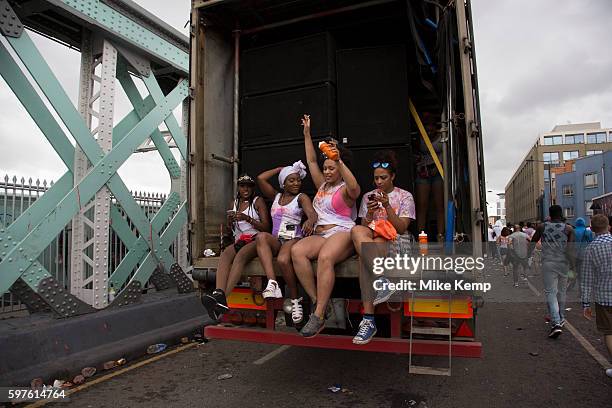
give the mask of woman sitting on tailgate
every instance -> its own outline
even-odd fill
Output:
[[[270,225],[269,214],[264,200],[255,195],[255,181],[246,174],[239,177],[237,181],[238,187],[237,195],[230,210],[227,211],[227,225],[233,229],[234,244],[225,248],[221,254],[216,274],[216,288],[211,294],[207,294],[202,297],[202,302],[212,320],[218,320],[222,314],[228,310],[226,294],[231,292],[240,279],[244,266],[257,256],[255,237],[258,233],[269,230]]]
[[[325,322],[324,316],[335,281],[334,265],[348,258],[354,252],[350,231],[355,224],[356,213],[355,202],[360,193],[360,188],[355,178],[347,166],[348,152],[340,152],[334,143],[326,146],[327,157],[323,164],[323,171],[318,167],[317,156],[310,134],[310,116],[304,115],[302,121],[307,162],[314,184],[318,189],[312,204],[319,218],[313,235],[302,239],[291,248],[291,256],[296,275],[316,306],[308,321],[300,333],[305,337],[314,337],[324,328]],[[311,263],[313,259],[317,259],[316,285]]]
[[[300,193],[302,181],[306,176],[306,168],[301,161],[297,161],[292,166],[280,167],[263,172],[256,178],[260,189],[265,197],[274,200],[271,207],[272,229],[272,234],[265,232],[258,233],[256,239],[258,256],[268,279],[268,284],[262,294],[264,298],[282,298],[282,293],[276,279],[272,261],[273,256],[277,256],[277,262],[282,272],[282,276],[287,284],[291,301],[291,314],[293,322],[297,324],[302,322],[303,318],[302,298],[298,298],[298,291],[296,278],[291,260],[290,251],[293,245],[302,237],[311,235],[317,220],[317,215],[313,208],[310,198],[305,194]],[[282,192],[278,192],[267,180],[278,173],[279,186],[281,186]],[[302,219],[305,212],[307,218],[302,226]]]
[[[361,220],[361,225],[355,226],[351,232],[352,240],[358,254],[364,257],[362,244],[376,242],[383,243],[396,238],[397,234],[405,234],[411,222],[415,220],[415,205],[413,197],[410,192],[394,186],[398,163],[394,152],[390,150],[376,152],[372,165],[375,189],[367,193],[363,196],[359,212]],[[383,286],[382,290],[377,291],[376,296],[373,300],[370,296],[372,282],[367,279],[360,279],[360,283],[368,287],[362,287],[363,299],[364,315],[357,334],[353,340],[353,344],[368,344],[377,331],[374,319],[374,306],[388,300],[394,292]],[[389,282],[387,278],[382,276],[376,281]]]

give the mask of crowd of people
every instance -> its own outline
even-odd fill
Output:
[[[599,214],[591,216],[589,228],[583,218],[577,218],[574,225],[567,223],[563,216],[562,209],[559,205],[552,205],[549,210],[549,217],[545,222],[510,224],[503,226],[501,222],[488,226],[488,253],[490,257],[499,261],[503,267],[504,274],[508,275],[508,267],[512,266],[514,287],[519,287],[519,270],[524,274],[533,267],[537,274],[541,271],[551,327],[548,337],[556,338],[563,333],[563,328],[566,324],[565,315],[566,293],[579,283],[584,318],[591,320],[595,309],[597,328],[603,335],[608,350],[612,356],[612,218]],[[612,369],[607,369],[606,374],[612,378]]]
[[[363,195],[358,211],[357,203],[361,188],[351,170],[351,156],[349,151],[332,142],[318,147],[324,154],[318,154],[310,135],[311,121],[307,114],[302,119],[307,167],[300,161],[293,164],[264,171],[254,179],[246,174],[238,178],[238,193],[227,214],[227,222],[233,232],[233,244],[226,247],[221,253],[216,276],[216,289],[202,299],[212,319],[217,320],[228,308],[226,294],[230,293],[238,282],[245,265],[258,256],[269,282],[262,293],[264,298],[282,298],[283,294],[275,275],[273,260],[274,255],[288,289],[287,297],[290,301],[292,322],[303,325],[300,332],[304,337],[314,337],[324,329],[335,279],[334,266],[357,252],[361,254],[362,244],[374,242],[385,243],[396,239],[399,234],[404,234],[412,222],[416,220],[414,199],[411,193],[394,185],[399,163],[392,150],[384,150],[376,153],[371,162],[374,189]],[[373,301],[364,298],[364,314],[353,343],[366,345],[377,332],[374,316],[374,306],[388,299],[388,293],[381,291]],[[308,171],[317,191],[312,200],[301,191],[302,180],[306,177]],[[304,316],[303,300],[298,293],[298,281],[307,294],[313,307],[307,321]],[[265,198],[273,201],[269,212],[263,199],[255,195],[256,184]],[[280,191],[276,190],[268,180],[278,175]],[[438,185],[439,180],[428,180],[428,185]],[[316,271],[312,267],[312,260],[317,260]],[[355,224],[359,215],[360,225]]]

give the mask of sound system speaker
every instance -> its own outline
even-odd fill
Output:
[[[241,148],[241,171],[247,173],[254,178],[263,171],[277,167],[290,165],[299,160],[306,164],[304,141],[300,142],[295,142],[254,146],[249,146]],[[302,191],[312,197],[315,192],[315,188],[309,173],[302,183]],[[277,189],[279,189],[278,178],[277,175],[268,181]]]
[[[335,88],[331,83],[325,83],[320,85],[256,96],[243,97],[241,103],[241,144],[248,145],[271,143],[303,139],[301,120],[302,114],[310,114],[312,122],[311,133],[313,137],[336,136],[336,111]]]
[[[414,194],[414,184],[412,148],[408,145],[386,147],[360,147],[351,149],[352,157],[350,168],[360,185],[362,194],[374,189],[373,178],[372,160],[375,152],[385,149],[390,149],[394,151],[399,163],[398,170],[394,184]],[[241,152],[241,171],[255,177],[262,172],[276,167],[289,165],[298,160],[306,164],[304,142],[285,143],[242,147]],[[302,191],[312,197],[316,191],[309,173],[302,183]],[[277,177],[273,177],[270,181],[275,188],[279,189]]]
[[[337,53],[337,75],[338,125],[338,136],[349,146],[360,146],[369,145],[373,143],[390,145],[408,143],[410,138],[407,73],[406,48],[402,45],[340,50]]]
[[[301,38],[256,48],[246,50],[242,53],[240,73],[241,77],[241,89],[242,95],[248,95],[271,92],[286,89],[299,87],[324,82],[331,82],[335,80],[335,47],[333,39],[330,34],[325,32]]]

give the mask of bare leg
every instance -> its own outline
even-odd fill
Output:
[[[299,240],[294,239],[284,243],[280,248],[277,258],[277,262],[282,272],[283,277],[289,289],[289,294],[290,298],[294,299],[298,298],[297,279],[294,271],[292,262],[291,257],[291,249]]]
[[[293,266],[297,277],[307,293],[310,297],[313,303],[315,303],[317,299],[317,292],[314,275],[311,262],[314,259],[316,259],[322,246],[326,243],[325,239],[319,236],[310,236],[305,238],[304,238],[292,246],[291,251],[291,257]]]
[[[350,232],[339,232],[326,239],[325,243],[320,250],[317,262],[317,299],[315,315],[323,320],[325,311],[333,289],[335,281],[335,276],[334,265],[348,258],[354,251]]]
[[[438,181],[431,185],[432,199],[435,205],[437,226],[438,230],[438,234],[442,234],[443,237],[445,233],[445,207],[444,198],[443,181]]]
[[[427,220],[427,216],[429,201],[430,185],[426,184],[416,183],[416,210],[418,233],[426,229]]]
[[[612,359],[612,335],[605,335],[604,338],[605,343],[609,354]]]
[[[230,293],[239,281],[243,270],[245,265],[257,256],[257,250],[256,243],[253,241],[242,247],[235,257],[231,267],[226,285],[226,290],[224,291],[228,294]]]
[[[230,269],[233,261],[236,255],[234,245],[230,245],[229,247],[225,248],[220,257],[218,267],[216,273],[216,288],[220,289],[225,290]]]
[[[362,246],[363,243],[385,243],[384,239],[379,237],[373,238],[373,232],[370,228],[363,226],[355,226],[351,231],[351,237],[356,251],[360,257],[363,257]],[[365,314],[374,314],[374,305],[372,300],[373,296],[373,288],[371,287],[373,280],[369,271],[360,271],[360,285],[362,288],[362,294],[365,293],[362,297],[363,305]],[[369,265],[372,261],[366,258],[365,265]],[[363,267],[363,262],[360,262],[360,268]]]
[[[257,254],[268,279],[271,280],[276,280],[276,277],[273,266],[273,258],[278,252],[281,245],[277,238],[266,232],[261,232],[256,235],[256,246]]]

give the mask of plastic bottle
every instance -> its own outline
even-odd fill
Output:
[[[418,236],[420,252],[423,255],[427,255],[428,251],[427,244],[428,246],[428,238],[427,234],[423,231],[421,231],[421,232]]]
[[[332,160],[337,161],[339,157],[337,152],[332,150],[333,145],[330,144],[325,142],[320,142],[319,144],[319,148],[328,159]]]
[[[167,348],[167,345],[162,343],[157,343],[159,344],[155,344],[148,346],[147,351],[148,354],[154,354],[162,352]]]
[[[111,303],[112,303],[115,298],[116,294],[116,291],[114,287],[113,283],[111,283],[109,289],[108,298],[108,302]]]

